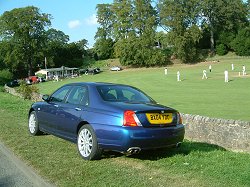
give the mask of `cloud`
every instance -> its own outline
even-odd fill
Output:
[[[89,25],[97,25],[98,23],[97,22],[97,18],[95,14],[93,14],[93,15],[85,19],[86,24]]]
[[[79,27],[81,24],[82,23],[78,20],[73,20],[69,22],[68,25],[69,28],[72,29]]]

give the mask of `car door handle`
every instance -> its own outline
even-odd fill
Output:
[[[53,106],[58,107],[58,105],[56,104]]]
[[[75,108],[76,111],[81,111],[81,108],[77,108],[79,107]]]

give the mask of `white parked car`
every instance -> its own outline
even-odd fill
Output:
[[[112,71],[121,71],[123,69],[117,66],[114,66],[109,69]]]

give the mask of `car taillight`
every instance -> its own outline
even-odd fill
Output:
[[[130,126],[134,127],[135,126],[139,126],[137,122],[135,121],[138,120],[136,116],[134,111],[128,110],[124,112],[124,115],[123,126]]]
[[[182,124],[182,118],[179,112],[177,114],[177,124]]]

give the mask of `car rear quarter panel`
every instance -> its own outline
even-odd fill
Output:
[[[95,109],[91,108],[93,109],[89,109],[84,112],[82,118],[93,127],[97,136],[98,142],[101,144],[105,144],[109,145],[113,144],[117,144],[117,142],[120,142],[121,138],[121,133],[123,122],[123,114],[122,112],[118,112],[106,110]]]

